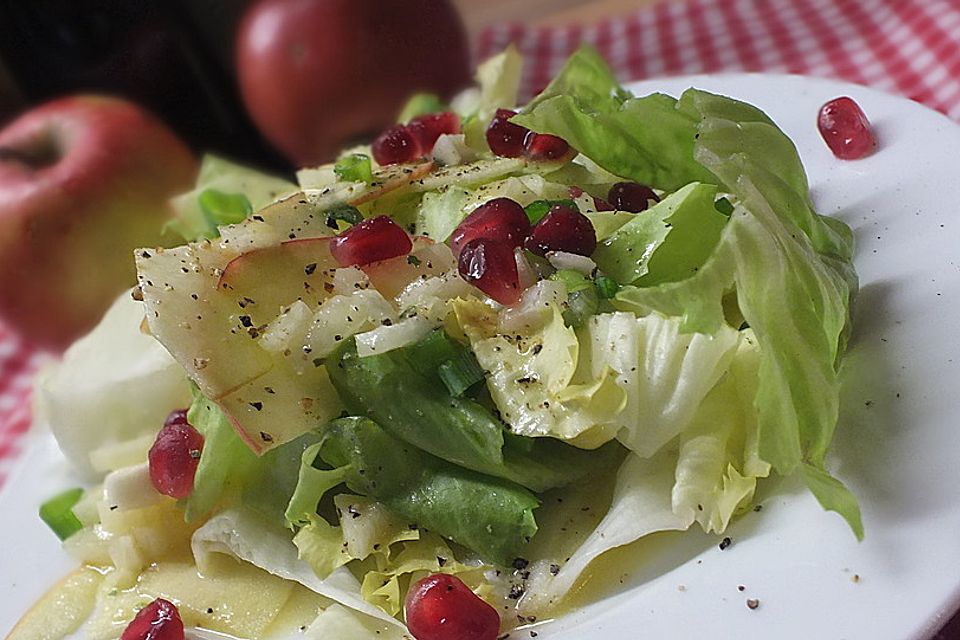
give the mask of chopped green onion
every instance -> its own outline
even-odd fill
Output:
[[[205,215],[213,225],[235,224],[243,221],[253,210],[251,202],[245,195],[237,193],[233,194],[227,193],[214,189],[206,189],[199,194],[198,199],[199,206]]]
[[[436,329],[418,342],[408,347],[408,355],[411,366],[419,373],[423,375],[433,375],[442,364],[458,357],[464,348],[448,336],[443,329]]]
[[[551,280],[562,282],[565,285],[568,295],[585,289],[589,288],[591,284],[588,278],[578,271],[570,269],[560,269],[550,276]]]
[[[598,294],[601,299],[612,299],[620,289],[620,285],[613,279],[603,275],[598,275],[595,280],[595,286]]]
[[[416,93],[407,102],[403,108],[398,118],[398,123],[406,123],[416,117],[423,115],[443,112],[449,109],[437,95],[430,93]]]
[[[732,204],[726,197],[718,199],[715,203],[715,208],[721,213],[725,215],[730,216],[733,212],[734,208]]]
[[[334,173],[342,180],[350,182],[363,182],[369,184],[373,182],[372,166],[370,157],[366,154],[354,153],[341,157],[336,163],[334,167]]]
[[[347,222],[352,225],[362,221],[363,217],[358,209],[348,204],[339,204],[326,211],[326,225],[335,230],[339,230],[339,221]]]
[[[557,205],[561,205],[569,207],[579,212],[579,208],[574,200],[569,199],[553,200],[547,200],[541,199],[533,202],[526,206],[524,209],[531,224],[536,224],[544,217],[545,217],[552,207]]]
[[[39,513],[41,519],[47,524],[60,540],[64,540],[81,530],[84,526],[71,509],[79,502],[84,492],[82,488],[74,488],[61,493],[46,501],[40,506]]]
[[[566,325],[570,327],[577,328],[583,325],[589,318],[597,313],[599,308],[599,303],[597,293],[594,287],[590,287],[575,292],[568,295],[567,308],[563,311],[562,316]]]
[[[485,378],[485,373],[471,350],[464,348],[456,357],[441,364],[437,369],[437,373],[451,395],[458,398],[468,389]]]

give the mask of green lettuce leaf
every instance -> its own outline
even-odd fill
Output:
[[[359,357],[351,339],[335,353],[328,365],[331,379],[346,407],[352,414],[370,417],[393,436],[421,450],[461,467],[514,482],[538,492],[573,482],[589,475],[597,466],[606,464],[617,454],[616,447],[609,447],[600,452],[588,452],[548,438],[525,442],[521,439],[507,437],[502,424],[488,408],[468,397],[452,397],[438,376],[421,374],[410,359],[415,347],[397,349],[388,353]]]
[[[757,480],[769,474],[770,465],[759,458],[757,420],[753,402],[759,380],[760,351],[750,329],[740,333],[739,344],[727,373],[706,397],[689,425],[681,435],[672,498],[674,513],[693,516],[706,532],[722,534],[735,513],[748,506],[756,488]]]
[[[511,121],[538,132],[560,136],[598,165],[614,175],[664,190],[673,191],[691,182],[714,182],[714,176],[695,160],[693,152],[697,121],[696,115],[677,109],[675,99],[659,93],[640,98],[630,98],[622,90],[618,92],[612,74],[604,61],[592,50],[583,48],[573,55],[550,86]]]
[[[235,163],[209,153],[203,159],[195,189],[172,199],[171,203],[176,215],[168,224],[168,228],[181,236],[184,240],[195,241],[205,238],[216,238],[219,234],[216,226],[239,221],[234,219],[220,219],[213,214],[209,203],[205,208],[203,200],[215,195],[217,201],[243,200],[242,210],[257,211],[274,201],[297,190],[297,186],[283,178],[275,177]]]
[[[187,416],[189,422],[204,438],[204,444],[195,477],[193,490],[185,501],[185,518],[191,522],[208,515],[218,507],[238,499],[250,476],[254,473],[259,462],[257,457],[239,437],[229,420],[216,404],[204,397],[198,389],[194,389],[194,399]]]
[[[686,279],[695,274],[714,250],[727,219],[715,209],[716,186],[692,183],[668,196],[648,210],[637,215],[610,236],[601,241],[592,257],[602,271],[622,284],[637,283],[638,287]]]
[[[331,423],[326,430],[318,455],[327,466],[343,470],[345,483],[351,490],[382,502],[389,510],[413,523],[449,538],[473,550],[482,557],[503,564],[509,564],[538,529],[532,512],[540,503],[533,494],[516,484],[461,468],[423,452],[395,438],[371,420],[364,418],[342,418]],[[312,467],[317,461],[308,461],[305,455],[304,466]]]
[[[714,184],[729,195],[734,209],[712,254],[691,278],[644,287],[625,287],[616,297],[615,305],[641,314],[655,311],[682,318],[684,330],[713,334],[725,324],[732,300],[737,313],[753,328],[761,348],[760,379],[755,401],[759,416],[759,455],[783,475],[808,467],[824,473],[824,457],[836,427],[839,399],[838,365],[848,337],[850,301],[858,286],[852,264],[852,233],[842,222],[818,215],[811,204],[806,175],[792,141],[757,107],[691,88],[678,100],[657,94],[640,98],[605,97],[586,91],[581,97],[545,95],[514,121],[534,130],[561,136],[599,165],[614,174],[671,191],[693,182]],[[823,504],[839,512],[859,533],[859,513],[854,500],[840,482],[821,482],[821,477],[809,470],[802,474]],[[560,76],[577,77],[591,66],[575,55]]]
[[[429,532],[423,532],[421,539],[402,543],[402,548],[395,558],[384,560],[382,556],[376,556],[372,562],[365,563],[361,591],[364,599],[376,605],[391,615],[398,615],[401,609],[404,595],[409,585],[430,574],[443,573],[456,575],[470,587],[476,589],[485,583],[483,573],[491,568],[485,565],[465,565],[455,559],[454,553],[442,538]]]
[[[503,197],[509,198],[525,206],[536,200],[565,198],[568,194],[568,186],[551,181],[535,173],[513,176],[487,183],[473,189],[468,189],[457,185],[453,185],[425,194],[417,212],[415,230],[418,235],[425,235],[440,243],[446,241],[459,224],[468,214],[481,205],[496,198]]]

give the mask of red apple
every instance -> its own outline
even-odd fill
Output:
[[[132,252],[136,247],[159,245],[163,225],[170,215],[167,198],[192,187],[197,168],[192,153],[165,125],[135,105],[112,97],[78,96],[58,99],[31,110],[0,130],[0,317],[38,345],[58,350],[93,326],[120,291],[136,282]]]
[[[405,100],[414,92],[429,91],[447,98],[470,82],[469,49],[464,29],[455,8],[446,0],[259,0],[245,13],[237,34],[236,59],[239,84],[248,111],[263,134],[297,166],[317,164],[331,159],[336,152],[363,137],[372,138],[394,121]]]

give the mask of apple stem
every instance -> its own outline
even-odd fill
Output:
[[[31,168],[39,168],[50,165],[55,159],[54,154],[50,153],[49,149],[42,149],[40,153],[32,152],[29,150],[0,146],[0,162],[9,160],[18,161],[26,165]]]

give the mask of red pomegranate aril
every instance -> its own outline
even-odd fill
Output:
[[[602,198],[594,197],[593,199],[595,210],[599,212],[604,211],[614,211],[615,209],[608,201]]]
[[[461,127],[459,116],[451,111],[420,116],[413,119],[406,125],[409,132],[419,145],[424,155],[430,153],[440,135],[460,133]]]
[[[568,154],[571,149],[570,145],[563,139],[553,135],[530,132],[524,141],[525,154],[530,160],[539,161],[547,161],[560,159]]]
[[[497,198],[483,204],[472,212],[460,223],[451,236],[450,243],[454,255],[459,255],[462,247],[472,240],[480,238],[494,239],[509,245],[511,249],[521,246],[531,229],[529,218],[520,204],[508,198]]]
[[[524,142],[530,131],[525,127],[509,122],[509,118],[514,116],[517,112],[507,109],[498,109],[486,132],[486,140],[492,152],[497,156],[513,158],[522,156],[525,152]]]
[[[634,182],[618,182],[611,187],[608,194],[607,200],[614,210],[638,213],[647,209],[651,201],[655,203],[661,200],[650,187]]]
[[[474,593],[457,577],[445,574],[436,574],[427,577],[414,584],[408,592],[405,603],[406,624],[411,634],[418,640],[497,640],[500,628],[500,619],[496,610]]]
[[[825,142],[837,158],[849,160],[860,159],[871,154],[877,146],[877,138],[866,116],[858,104],[849,97],[839,97],[828,102],[821,107],[818,116],[818,128]]]
[[[161,429],[148,453],[149,473],[153,486],[159,493],[178,499],[186,498],[192,492],[197,468],[204,444],[204,437],[192,426],[184,421],[165,424]]]
[[[371,148],[374,158],[378,164],[383,165],[399,164],[415,161],[424,155],[424,150],[408,127],[401,125],[396,125],[381,133],[373,142]]]
[[[547,214],[532,230],[524,245],[526,249],[537,255],[543,256],[552,251],[561,251],[586,256],[590,256],[596,248],[597,242],[596,232],[590,220],[581,213],[565,205],[554,205]]]
[[[177,607],[166,599],[158,598],[140,610],[123,632],[120,640],[184,640],[184,626]]]
[[[375,262],[408,254],[412,249],[412,242],[406,231],[390,218],[385,215],[361,221],[333,238],[329,251],[341,266],[361,266]]]
[[[519,300],[521,293],[518,270],[513,246],[500,240],[485,238],[477,238],[466,243],[463,247],[458,259],[458,271],[462,278],[496,301],[507,306],[514,304]]]
[[[168,426],[173,424],[188,423],[187,416],[188,410],[184,408],[172,411],[165,420],[164,426]]]

